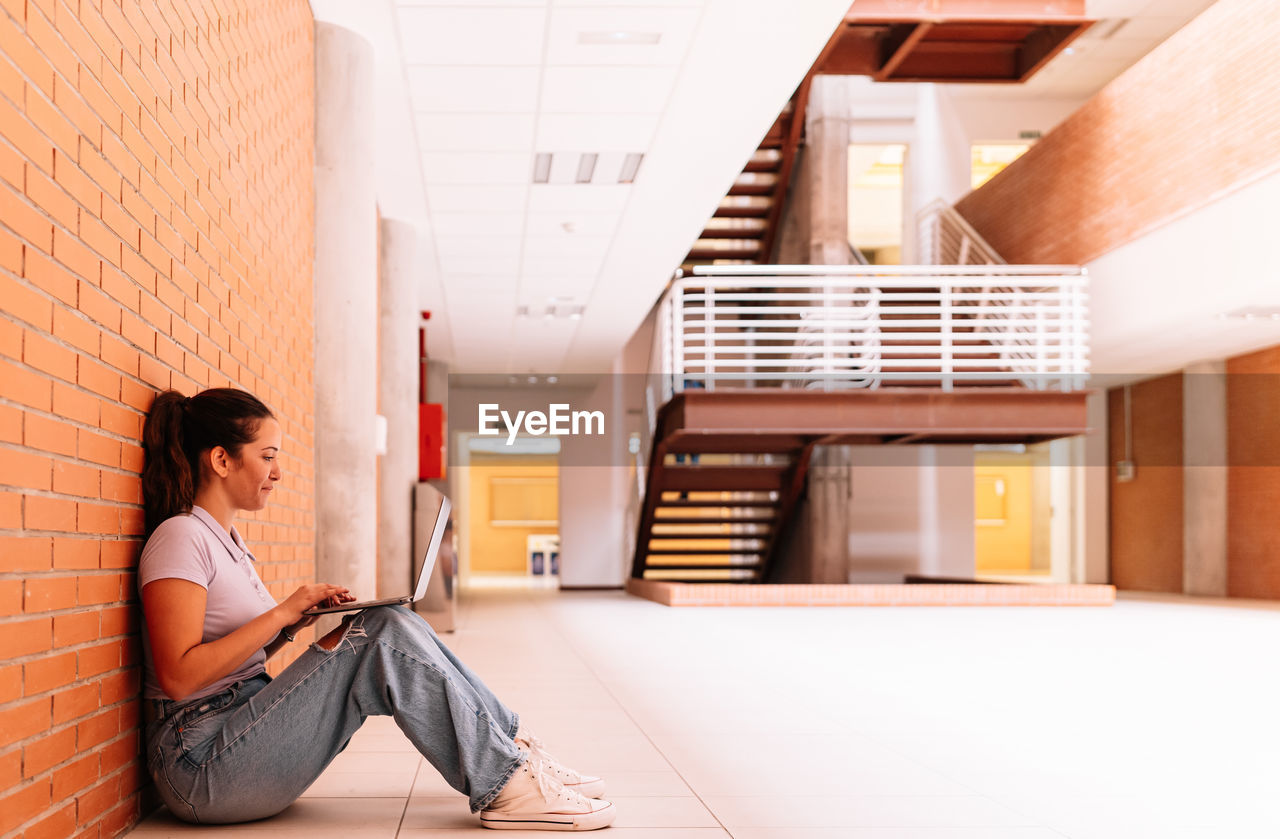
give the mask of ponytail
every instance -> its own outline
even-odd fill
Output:
[[[190,512],[201,480],[200,455],[219,445],[235,458],[243,446],[254,438],[261,420],[273,416],[265,404],[247,392],[231,388],[215,388],[203,391],[189,398],[174,390],[164,391],[156,397],[146,419],[143,432],[144,464],[141,477],[145,515],[145,528],[147,537],[165,520],[175,515]]]

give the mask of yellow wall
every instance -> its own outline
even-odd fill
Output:
[[[472,573],[526,573],[526,536],[533,534],[553,534],[558,532],[558,464],[555,456],[495,456],[472,453],[469,468],[469,505],[470,551],[469,566]],[[546,520],[554,523],[544,525],[530,524],[529,521]]]

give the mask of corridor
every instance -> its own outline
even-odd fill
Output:
[[[1280,607],[1265,603],[1125,596],[1112,608],[673,609],[611,591],[573,593],[485,591],[464,593],[459,630],[445,640],[518,711],[563,762],[605,776],[620,815],[605,835],[626,839],[1091,839],[1274,837],[1280,829],[1273,791],[1280,785],[1280,730],[1273,711],[1280,703],[1280,672],[1259,656],[1280,629]],[[465,804],[411,748],[388,718],[373,718],[301,801],[273,821],[237,826],[196,829],[156,813],[132,832],[139,839],[166,836],[447,838],[484,835]]]

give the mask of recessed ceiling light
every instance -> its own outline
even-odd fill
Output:
[[[576,175],[576,183],[590,183],[595,169],[598,157],[597,153],[585,153],[581,155]]]
[[[533,183],[547,183],[550,175],[552,160],[552,155],[549,153],[537,153],[535,157],[533,175]]]
[[[633,183],[644,156],[642,153],[628,153],[623,162],[618,178],[618,183]]]
[[[577,42],[581,45],[626,45],[630,46],[647,45],[657,45],[661,39],[661,32],[611,31],[583,31],[578,33]]]
[[[1219,314],[1218,319],[1257,320],[1280,320],[1280,306],[1270,306],[1261,305],[1257,306],[1247,306]]]
[[[535,154],[532,182],[536,184],[583,185],[613,183],[633,183],[644,156],[643,153],[598,152],[541,152]]]

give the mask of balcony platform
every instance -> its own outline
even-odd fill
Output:
[[[930,387],[886,387],[823,392],[797,389],[687,389],[674,395],[659,417],[656,438],[667,442],[667,451],[742,451],[741,443],[777,437],[781,443],[866,444],[906,445],[910,444],[1034,443],[1087,433],[1086,391],[1035,390],[1015,387],[967,387],[947,391]]]
[[[1115,586],[1099,584],[994,584],[972,583],[892,584],[784,584],[686,583],[631,578],[626,581],[626,592],[668,606],[830,606],[853,607],[891,606],[1110,606],[1115,602]]]

